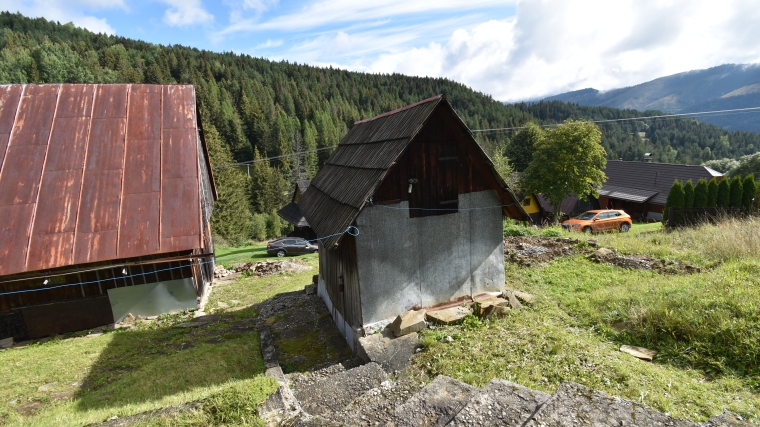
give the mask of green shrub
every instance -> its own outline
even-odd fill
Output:
[[[735,175],[731,181],[730,185],[729,196],[729,203],[730,207],[735,208],[742,206],[742,201],[743,193],[741,176]]]
[[[718,186],[718,189],[716,206],[719,207],[725,208],[730,206],[730,187],[728,179],[724,178]]]
[[[695,190],[691,180],[688,180],[684,186],[685,199],[684,200],[684,208],[692,208],[694,203],[695,195]]]
[[[675,209],[684,207],[685,198],[685,194],[683,186],[679,180],[675,180],[671,188],[667,197],[665,207],[664,207],[662,220],[663,224],[667,224],[669,213],[670,207]]]
[[[262,241],[266,240],[267,236],[267,221],[268,215],[264,214],[255,214],[252,216],[251,225],[250,238],[256,241]]]
[[[743,185],[742,206],[746,207],[750,207],[752,200],[756,197],[757,189],[753,174],[749,174],[744,178]]]
[[[708,184],[708,196],[707,203],[706,207],[717,207],[718,185],[716,178],[712,178]]]
[[[694,198],[693,202],[692,207],[699,208],[708,207],[708,185],[706,179],[700,179],[697,184],[694,190]]]

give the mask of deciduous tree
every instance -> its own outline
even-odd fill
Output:
[[[535,152],[523,178],[528,192],[543,194],[555,208],[555,218],[559,219],[561,201],[573,194],[582,200],[590,195],[598,196],[597,190],[607,178],[604,172],[606,164],[605,151],[601,144],[601,133],[598,127],[590,122],[567,120],[561,125],[547,132],[546,136],[535,143]]]

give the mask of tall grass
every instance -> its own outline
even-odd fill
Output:
[[[618,233],[603,234],[598,236],[599,243],[604,246],[616,248],[624,252],[649,254],[655,256],[672,258],[704,264],[712,262],[724,262],[734,260],[760,260],[760,218],[753,217],[745,219],[727,219],[717,224],[705,224],[700,226],[670,230],[660,229],[646,233],[641,233],[631,236]]]

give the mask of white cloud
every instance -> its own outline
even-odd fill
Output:
[[[316,0],[292,13],[280,15],[270,19],[259,22],[258,16],[253,18],[245,19],[238,15],[231,25],[224,29],[220,34],[226,34],[243,31],[273,30],[280,31],[301,31],[330,25],[379,20],[385,18],[417,14],[429,16],[434,13],[466,11],[475,9],[507,7],[513,4],[515,0],[471,0],[466,3],[458,0],[388,0],[381,2],[366,2],[351,0]]]
[[[12,12],[17,12],[30,17],[43,17],[48,20],[64,23],[71,22],[75,25],[97,33],[116,34],[105,18],[99,18],[83,13],[77,9],[105,9],[116,8],[127,9],[123,0],[50,0],[0,0],[0,9]]]
[[[666,2],[634,0],[610,2],[605,0],[585,1],[549,0],[519,2],[515,18],[504,21],[488,21],[469,30],[459,29],[452,32],[446,43],[389,51],[363,63],[365,69],[375,72],[397,72],[416,75],[445,76],[506,101],[528,99],[591,86],[602,90],[633,85],[659,77],[693,69],[706,68],[724,63],[747,63],[760,61],[760,46],[756,43],[760,36],[760,10],[751,1],[733,0],[723,2],[676,0]]]
[[[164,12],[163,22],[171,26],[183,26],[195,24],[201,24],[210,22],[214,20],[214,16],[206,11],[199,0],[162,0],[171,7]]]
[[[255,49],[266,49],[280,46],[284,43],[282,39],[274,40],[268,39],[267,41],[258,45],[257,45]]]

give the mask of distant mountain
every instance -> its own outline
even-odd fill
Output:
[[[707,69],[690,71],[660,78],[634,86],[601,92],[592,88],[569,92],[545,98],[546,101],[556,100],[590,106],[605,106],[643,111],[650,110],[660,110],[665,112],[680,113],[760,107],[760,64],[727,64]],[[718,125],[727,129],[760,132],[760,111],[749,113],[698,116],[699,120]]]

